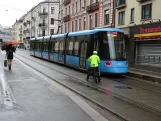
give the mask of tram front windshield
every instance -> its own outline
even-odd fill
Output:
[[[103,44],[105,44],[109,47],[106,47],[110,49],[108,49],[109,53],[108,51],[109,54],[109,58],[107,59],[116,60],[124,60],[126,59],[125,44],[124,38],[124,34],[119,32],[105,32],[103,38]],[[106,53],[105,51],[104,54]]]

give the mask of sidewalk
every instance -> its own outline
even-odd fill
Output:
[[[128,77],[129,76],[145,80],[154,82],[159,83],[161,83],[161,67],[158,65],[157,67],[145,65],[140,65],[136,64],[138,65],[134,65],[131,67],[129,67]]]
[[[12,70],[10,71],[9,72],[8,68],[4,68],[3,75],[3,76],[6,75],[5,82],[8,83],[8,87],[11,87],[8,94],[11,95],[13,90],[14,100],[16,101],[12,100],[11,101],[13,105],[7,105],[4,103],[0,107],[1,112],[0,115],[0,121],[93,121],[95,118],[95,121],[107,121],[107,120],[77,96],[73,93],[52,80],[48,79],[48,78],[43,76],[39,73],[33,70],[26,67],[21,63],[15,59],[13,61]],[[0,53],[0,58],[3,63],[4,55],[4,54]]]

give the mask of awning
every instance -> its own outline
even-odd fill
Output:
[[[139,37],[148,37],[157,36],[161,36],[161,32],[155,32],[157,33],[152,33],[140,34],[136,34],[133,36],[138,38]]]

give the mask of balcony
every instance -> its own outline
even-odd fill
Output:
[[[126,1],[127,0],[117,0],[116,5],[116,9],[122,9],[126,7],[127,6]]]
[[[63,19],[64,22],[70,21],[71,17],[70,13],[69,15],[66,15]]]
[[[138,2],[142,2],[140,3],[150,1],[152,0],[150,0],[135,0]]]
[[[23,30],[23,34],[26,34],[26,30]]]
[[[32,20],[35,21],[35,17],[31,17]]]
[[[28,24],[30,24],[30,21],[28,20],[25,22]]]
[[[39,15],[41,17],[47,17],[48,13],[46,12],[40,12]]]
[[[64,0],[64,4],[63,2],[64,6],[65,6],[71,3],[71,0]]]
[[[92,4],[88,6],[87,7],[86,11],[89,13],[93,12],[99,9],[99,2]]]
[[[28,37],[27,35],[26,39],[30,39],[29,35]]]
[[[25,33],[26,31],[26,33],[30,33],[30,29],[26,29]]]
[[[25,22],[22,24],[25,26],[28,24]]]
[[[22,21],[24,20],[19,20],[20,23],[24,22]]]
[[[46,28],[47,26],[47,24],[45,23],[39,23],[39,25],[38,26],[42,28]]]

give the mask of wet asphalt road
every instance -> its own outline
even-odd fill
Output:
[[[37,59],[34,58],[20,52],[21,54],[27,56],[27,58],[31,58],[36,61],[32,61],[17,55],[17,57],[22,59],[22,60],[38,70],[54,79],[58,80],[69,86],[73,88],[73,90],[79,91],[82,95],[85,95],[100,103],[109,108],[109,109],[114,111],[121,115],[127,119],[131,121],[160,121],[161,116],[157,114],[150,111],[131,104],[123,100],[118,99],[114,97],[109,93],[104,94],[85,86],[84,84],[79,83],[79,81],[61,73],[57,72],[57,71],[39,64],[40,60],[43,64],[49,65],[51,68],[51,63]],[[103,85],[107,87],[108,87],[110,91],[117,91],[119,95],[120,94],[123,94],[130,95],[130,97],[140,101],[144,101],[144,103],[146,103],[153,106],[153,105],[159,109],[160,95],[159,93],[149,92],[151,91],[146,90],[131,86],[132,88],[132,90],[126,90],[114,89],[112,85],[113,84],[120,86],[121,84],[117,85],[119,84],[117,82],[113,82],[109,80],[108,81],[108,85]],[[75,73],[77,77],[83,78],[85,77],[79,74],[81,73]],[[155,98],[148,100],[149,96],[145,96],[148,94],[150,95]],[[69,69],[69,73],[76,72],[70,69]],[[53,64],[54,66],[61,67],[56,69],[61,69],[62,67]],[[140,98],[142,99],[138,98],[138,93],[135,92],[139,92]],[[63,73],[66,70],[62,70]],[[157,105],[158,103],[158,107]]]

